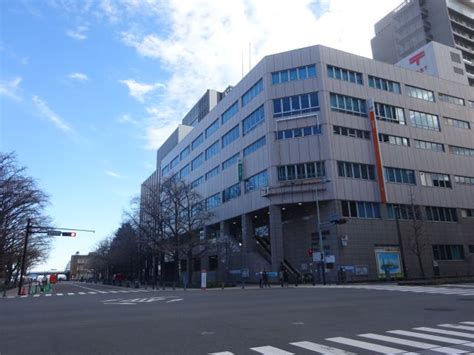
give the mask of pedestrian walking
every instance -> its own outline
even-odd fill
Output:
[[[260,288],[263,288],[263,271],[262,269],[259,273],[259,284]]]
[[[262,275],[264,287],[267,288],[267,287],[270,288],[269,280],[268,279],[268,275],[265,269],[264,268]]]
[[[281,285],[282,289],[284,286],[284,272],[285,271],[281,270],[279,272],[279,281]]]
[[[288,282],[289,277],[288,272],[285,268],[283,271],[283,283],[284,287],[288,287],[289,285],[289,280]]]

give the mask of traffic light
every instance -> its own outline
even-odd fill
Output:
[[[62,231],[61,236],[68,237],[76,237],[76,232],[63,232]]]
[[[307,251],[308,256],[311,257],[313,256],[313,248],[308,248]]]

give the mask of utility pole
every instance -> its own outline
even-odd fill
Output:
[[[21,267],[20,279],[19,284],[18,295],[21,295],[21,291],[23,286],[23,278],[25,273],[26,265],[26,259],[28,242],[31,226],[31,219],[27,219],[27,223],[25,235],[25,239],[23,251]]]

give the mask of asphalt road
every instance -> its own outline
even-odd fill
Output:
[[[325,346],[332,346],[343,351],[363,354],[386,353],[389,347],[426,354],[443,352],[443,348],[474,352],[474,331],[474,286],[449,286],[445,287],[400,289],[390,286],[393,290],[323,287],[257,289],[195,290],[135,290],[88,283],[63,282],[55,287],[51,296],[0,298],[0,354],[206,354],[216,352],[224,354],[313,354],[317,353],[289,343],[306,341]],[[396,335],[404,339],[401,344],[361,338],[360,334],[369,333],[396,336],[386,331],[398,330],[411,331],[416,327],[437,327],[440,336],[449,337],[452,341],[436,341]],[[346,344],[344,339],[367,341],[377,347],[372,349],[353,347],[354,343]],[[420,350],[405,340],[428,343],[440,348]],[[451,330],[468,334],[457,338],[447,334]],[[440,326],[447,323],[462,330]],[[337,353],[333,350],[324,353]]]

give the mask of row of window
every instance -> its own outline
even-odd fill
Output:
[[[341,200],[342,216],[350,218],[381,218],[380,208],[380,204],[376,202],[356,201]],[[418,206],[395,204],[387,204],[387,215],[389,219],[400,218],[398,219],[412,220],[416,215],[416,219],[422,219],[419,208]],[[457,222],[458,220],[456,210],[455,208],[451,208],[432,206],[425,206],[426,218],[431,221],[450,222]]]
[[[281,130],[279,130],[275,132],[276,138],[278,140],[282,140],[303,137],[310,136],[314,135],[321,134],[321,127],[320,125],[318,126],[311,126],[291,129]]]
[[[429,130],[441,131],[439,120],[437,115],[411,110],[409,110],[410,118],[413,126],[415,127],[424,129]]]
[[[370,180],[375,180],[375,166],[373,165],[349,162],[337,161],[338,171],[338,175],[341,177],[353,178],[357,179]]]
[[[379,134],[379,141],[395,145],[406,146],[410,146],[409,139],[404,137],[397,136],[380,133]]]
[[[243,153],[243,157],[247,156],[252,153],[256,151],[262,147],[266,145],[266,136],[264,136],[259,139],[245,148],[244,147]]]
[[[442,101],[463,106],[465,105],[465,103],[464,99],[449,95],[445,94],[439,93],[438,98]]]
[[[457,155],[474,157],[474,149],[456,146],[451,146],[450,144],[449,149],[450,153],[453,154]]]
[[[231,129],[226,133],[222,136],[222,148],[226,147],[227,146],[239,138],[240,134],[240,130],[239,125],[237,125]]]
[[[435,102],[435,99],[434,92],[432,91],[416,87],[407,85],[405,85],[407,94],[408,96],[419,99],[432,102]]]
[[[232,185],[223,190],[222,193],[217,193],[205,199],[205,205],[207,210],[217,207],[222,203],[224,203],[236,198],[238,198],[241,194],[241,183],[239,182]],[[250,177],[244,181],[245,191],[246,193],[268,186],[268,180],[267,171],[265,170],[261,172]]]
[[[445,122],[447,125],[459,128],[466,129],[470,129],[470,123],[466,121],[452,118],[445,118]]]
[[[432,247],[434,260],[464,260],[465,258],[463,245],[433,245]]]
[[[264,105],[262,105],[245,118],[243,119],[242,123],[242,127],[243,135],[247,134],[264,122],[265,118]]]
[[[401,94],[401,88],[400,83],[385,79],[369,75],[368,78],[368,82],[370,87],[378,89],[396,93]]]
[[[303,80],[308,78],[312,78],[316,77],[316,67],[313,63],[313,65],[304,66],[280,71],[272,73],[272,84],[277,84],[284,83],[290,81]]]
[[[242,107],[246,105],[256,97],[259,93],[263,91],[263,79],[260,79],[257,83],[252,86],[249,90],[242,95],[241,102]]]
[[[289,181],[299,179],[307,179],[325,176],[325,169],[324,162],[307,162],[309,163],[294,164],[290,165],[278,166],[277,170],[278,174],[278,181]]]
[[[295,96],[273,99],[273,114],[275,118],[282,117],[304,114],[315,112],[319,111],[319,101],[317,92],[313,92],[308,94],[295,95]]]
[[[451,188],[452,186],[450,178],[450,176],[446,174],[438,173],[432,173],[420,171],[420,175],[421,185],[426,186],[432,187]]]
[[[333,132],[334,134],[346,136],[351,137],[356,137],[358,138],[370,140],[370,131],[357,129],[353,128],[334,125],[333,128]]]
[[[444,145],[439,143],[426,141],[420,140],[415,139],[415,147],[419,149],[432,150],[430,151],[440,152],[445,152]]]
[[[362,73],[350,70],[345,69],[338,67],[330,65],[327,65],[327,69],[328,77],[336,79],[350,82],[355,83],[361,85],[363,85],[363,78]]]
[[[377,102],[375,102],[375,114],[377,119],[394,123],[397,123],[402,125],[406,125],[405,117],[403,108]]]
[[[456,183],[461,184],[474,185],[474,177],[460,176],[455,175],[454,178]]]
[[[384,167],[384,171],[385,179],[387,182],[396,183],[408,184],[412,185],[416,185],[415,171],[410,169],[397,168],[393,167]]]
[[[340,112],[351,114],[364,117],[367,116],[366,102],[365,100],[343,95],[332,93],[330,93],[330,101],[331,109],[335,111]]]

